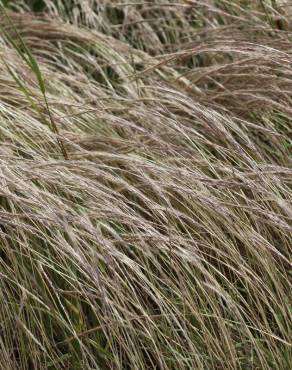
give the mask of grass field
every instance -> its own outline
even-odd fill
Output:
[[[291,297],[292,197],[292,8],[290,1],[266,0],[153,0],[149,1],[99,0],[2,0],[0,23],[0,364],[0,370],[155,370],[290,370],[292,361],[292,301]]]

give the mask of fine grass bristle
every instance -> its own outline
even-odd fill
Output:
[[[169,370],[261,370],[290,370],[292,361],[291,241],[292,237],[292,7],[290,2],[275,0],[186,0],[182,1],[160,0],[132,2],[125,1],[95,0],[7,0],[1,2],[0,31],[0,340],[0,370],[107,370]]]

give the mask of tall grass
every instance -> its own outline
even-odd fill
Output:
[[[5,1],[6,11],[1,14],[0,65],[0,336],[1,370],[28,369],[123,369],[219,369],[290,369],[292,361],[291,239],[292,131],[292,42],[291,5],[282,1],[195,0],[138,2],[82,0],[72,1],[59,0],[27,1]]]

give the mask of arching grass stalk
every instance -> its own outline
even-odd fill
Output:
[[[35,76],[44,101],[46,111],[49,118],[49,123],[40,110],[31,98],[32,94],[25,86],[22,82],[9,66],[5,60],[1,58],[8,70],[10,74],[16,82],[22,91],[26,96],[30,103],[37,111],[41,116],[42,120],[46,120],[45,121],[56,135],[56,139],[61,151],[62,155],[66,161],[69,159],[63,140],[60,137],[60,133],[57,125],[53,117],[48,101],[46,91],[46,87],[44,79],[38,64],[31,51],[24,41],[14,25],[5,9],[1,3],[0,5],[1,9],[9,23],[16,35],[20,45],[18,45],[11,35],[4,28],[0,26],[0,28],[8,42],[27,65]]]

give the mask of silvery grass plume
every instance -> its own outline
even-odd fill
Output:
[[[1,370],[57,369],[142,369],[227,369],[290,369],[292,360],[291,241],[291,200],[292,169],[291,165],[292,103],[291,6],[281,1],[194,0],[137,2],[81,0],[69,1],[62,0],[24,1],[2,1],[0,51],[0,321]]]

